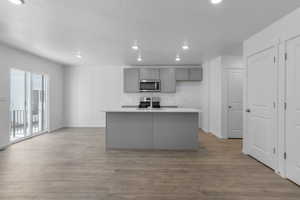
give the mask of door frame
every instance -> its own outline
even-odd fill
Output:
[[[275,119],[273,128],[275,136],[274,140],[275,152],[272,159],[274,160],[274,164],[273,168],[276,173],[278,169],[278,133],[279,133],[278,128],[278,108],[279,102],[278,98],[279,80],[278,74],[279,76],[279,41],[275,43],[251,54],[244,57],[244,62],[246,66],[246,69],[244,73],[245,78],[244,79],[244,92],[243,98],[244,96],[243,109],[243,138],[244,136],[243,145],[243,153],[247,155],[250,155],[250,140],[251,142],[250,136],[248,133],[248,113],[245,111],[249,108],[248,95],[248,78],[249,80],[248,68],[249,58],[256,55],[268,50],[274,48],[274,56],[276,69],[275,72],[275,85],[276,83],[275,90],[274,100],[275,102],[275,109],[276,109],[273,113],[273,118]]]
[[[28,93],[29,91],[30,93],[29,97],[31,101],[32,92],[31,94],[32,84],[32,79],[31,75],[34,73],[35,74],[41,75],[45,77],[47,81],[46,90],[47,88],[46,99],[46,104],[47,112],[46,110],[47,123],[47,127],[44,131],[34,134],[33,135],[32,128],[30,127],[29,128],[31,132],[30,135],[28,135],[22,138],[14,140],[13,141],[9,140],[9,142],[8,146],[14,144],[33,138],[50,132],[50,76],[47,74],[46,74],[39,72],[33,72],[35,71],[19,68],[13,67],[8,70],[18,70],[23,71],[30,74],[29,79],[30,83],[29,88],[25,88],[31,90],[26,92]],[[31,102],[29,103],[26,98],[26,102],[27,106],[30,106],[26,109],[31,110]],[[9,77],[9,82],[11,85],[11,74]],[[29,126],[32,126],[31,125],[31,119],[26,119],[29,120]],[[9,133],[10,135],[11,134],[11,128],[9,128]],[[11,95],[9,98],[11,102]],[[25,80],[26,82],[29,80]],[[10,118],[11,116],[9,116],[9,120]],[[26,78],[24,79],[27,79],[27,75]],[[9,138],[10,138],[10,136],[9,134]],[[9,114],[10,115],[10,111]]]
[[[287,53],[288,42],[298,38],[300,38],[300,34],[296,34],[296,35],[285,38],[283,42],[283,52],[284,52],[282,65],[284,66],[284,78],[283,76],[284,82],[284,107],[285,107],[283,111],[284,113],[284,129],[283,134],[281,137],[282,140],[283,138],[283,143],[280,145],[283,147],[283,151],[281,156],[279,157],[279,161],[278,161],[281,166],[282,170],[281,176],[285,178],[287,178],[287,161],[284,155],[286,155],[286,153],[288,157],[287,146],[288,127],[287,124],[287,111],[286,106],[288,106],[287,103],[287,99],[288,81],[287,76],[288,76],[287,72],[288,62],[287,64],[288,58],[288,51]],[[287,55],[287,59],[286,57]]]

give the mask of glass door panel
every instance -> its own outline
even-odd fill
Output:
[[[47,78],[43,75],[26,72],[20,70],[12,69],[10,77],[10,86],[11,103],[10,107],[11,125],[11,141],[19,140],[29,136],[43,132],[48,129],[47,104]]]
[[[29,123],[28,125],[27,115],[28,111],[27,104],[28,97],[27,92],[28,87],[27,86],[27,81],[28,75],[26,72],[19,70],[11,70],[10,83],[11,87],[10,88],[11,104],[10,102],[11,130],[11,140],[15,140],[23,138],[27,136],[28,136],[29,130],[28,132]]]
[[[31,115],[32,133],[34,134],[39,133],[45,131],[47,127],[46,110],[46,80],[45,76],[38,74],[32,74],[31,77],[32,82],[31,80],[32,85],[31,90],[31,111],[32,117]]]

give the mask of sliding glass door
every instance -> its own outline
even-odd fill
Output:
[[[12,69],[10,78],[11,82],[11,103],[10,107],[11,123],[11,141],[20,140],[33,135],[41,133],[47,130],[47,120],[48,122],[47,113],[47,80],[46,76],[39,74],[32,73],[14,69]]]
[[[10,81],[11,81],[10,88],[11,99],[10,103],[11,129],[11,140],[19,139],[28,136],[28,127],[29,129],[28,122],[28,108],[27,104],[28,98],[28,92],[27,83],[28,75],[26,72],[18,70],[11,70],[11,74]]]
[[[46,106],[46,80],[44,76],[42,75],[36,74],[32,74],[31,78],[32,78],[31,102],[32,118],[32,132],[33,134],[42,132],[46,130],[47,126],[46,111],[47,111]]]

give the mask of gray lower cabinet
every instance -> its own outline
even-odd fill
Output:
[[[203,73],[203,68],[190,68],[189,71],[189,80],[192,81],[202,81]]]
[[[154,149],[171,149],[175,150],[188,149],[198,149],[198,113],[154,113],[153,120],[153,131]]]
[[[140,72],[139,76],[140,74],[139,79],[142,80],[157,80],[159,79],[159,75],[160,71],[159,69],[149,68],[140,68]]]
[[[139,69],[137,68],[128,68],[124,69],[124,92],[129,93],[135,93],[139,92]]]
[[[173,113],[175,112],[167,113],[161,112],[157,113],[147,112],[106,112],[106,149],[150,149],[173,150],[197,150],[199,142],[198,137],[198,113]]]
[[[189,80],[189,72],[188,68],[176,68],[176,81],[185,81]]]
[[[119,112],[121,113],[106,113],[106,148],[111,149],[153,149],[153,134],[152,115],[145,113],[125,113]]]
[[[164,93],[175,93],[176,91],[176,86],[175,73],[175,69],[173,68],[161,68],[160,71],[161,88],[161,92]]]

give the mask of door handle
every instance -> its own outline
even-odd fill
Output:
[[[233,106],[228,106],[229,109],[233,108],[231,107]]]
[[[250,109],[246,109],[246,112],[249,113],[252,111]]]

